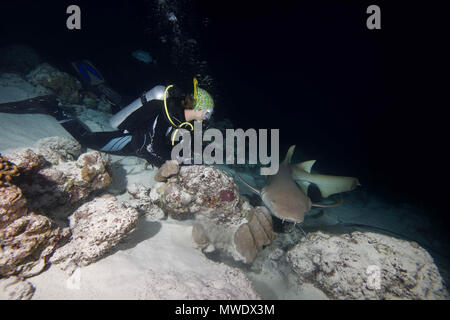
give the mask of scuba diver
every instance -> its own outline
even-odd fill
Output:
[[[156,86],[123,108],[110,118],[110,125],[117,131],[93,132],[79,120],[59,107],[57,99],[54,95],[43,96],[25,100],[0,104],[0,112],[19,113],[45,113],[54,117],[82,146],[108,153],[127,156],[137,156],[145,159],[151,164],[158,167],[171,158],[171,152],[175,137],[179,129],[187,129],[193,131],[192,121],[201,121],[203,126],[207,126],[213,112],[214,102],[210,94],[198,86],[198,81],[194,77],[194,93],[189,95],[176,86],[172,85],[166,87],[161,85]],[[96,82],[93,78],[103,79],[98,71],[89,63],[84,60],[82,69],[77,67],[82,77],[90,78],[89,83],[103,93],[109,99],[115,99],[115,103],[119,104],[118,94],[111,94],[112,90],[105,90],[104,82]],[[193,157],[181,160],[185,162]]]
[[[59,112],[54,115],[60,123],[82,146],[117,155],[131,155],[146,159],[149,163],[158,167],[171,158],[171,151],[177,131],[182,128],[193,131],[192,121],[201,121],[204,126],[210,120],[214,106],[214,102],[210,94],[199,86],[196,78],[194,78],[194,95],[184,93],[181,89],[173,85],[167,86],[158,85],[148,91],[118,112],[109,121],[111,126],[118,130],[109,132],[92,132],[80,121],[63,112]]]

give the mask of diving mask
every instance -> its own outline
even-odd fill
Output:
[[[210,120],[211,117],[213,113],[213,109],[211,108],[212,109],[207,109],[205,113],[204,114],[203,119],[206,120]]]

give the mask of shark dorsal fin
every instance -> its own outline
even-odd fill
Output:
[[[288,150],[285,158],[283,162],[283,164],[288,165],[290,164],[291,160],[292,157],[295,149],[295,145],[292,145]]]
[[[294,165],[296,166],[296,167],[308,173],[311,173],[311,170],[316,161],[317,160],[311,160],[303,162]]]

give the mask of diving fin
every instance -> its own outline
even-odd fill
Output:
[[[105,79],[98,69],[88,60],[81,60],[83,61],[72,62],[71,64],[75,71],[78,78],[91,90],[100,96],[104,96],[108,103],[120,109],[121,108],[122,98],[120,95],[108,86],[106,84]]]
[[[95,67],[94,65],[87,60],[83,60],[78,62],[73,62],[71,63],[81,81],[87,84],[92,86],[96,86],[105,82],[103,77],[100,73]]]

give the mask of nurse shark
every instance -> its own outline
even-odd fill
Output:
[[[321,204],[313,203],[307,195],[308,188],[311,183],[317,185],[323,197],[327,197],[332,194],[354,190],[359,184],[358,178],[323,175],[319,174],[311,174],[311,169],[316,160],[313,160],[291,165],[291,159],[295,149],[295,145],[290,147],[284,160],[280,165],[277,175],[268,176],[265,186],[260,190],[248,184],[236,173],[245,185],[260,195],[266,207],[270,210],[273,215],[282,220],[297,223],[303,222],[305,214],[313,207],[333,207],[342,204],[342,199],[332,204]]]

